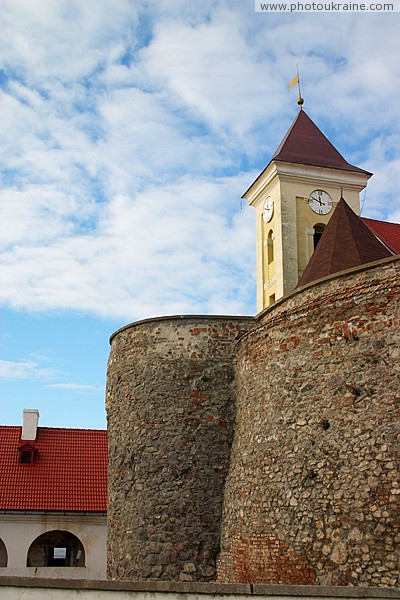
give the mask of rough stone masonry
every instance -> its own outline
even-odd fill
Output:
[[[200,317],[163,318],[143,321],[124,328],[112,336],[107,383],[107,404],[109,439],[108,574],[109,578],[137,580],[209,581],[215,579],[215,564],[219,546],[223,491],[228,466],[233,434],[235,398],[235,340],[255,322],[251,317]]]
[[[398,587],[400,559],[400,485],[399,474],[400,440],[400,256],[325,280],[298,291],[269,310],[259,319],[258,326],[244,335],[238,343],[236,427],[225,494],[218,581]]]
[[[400,257],[392,257],[314,283],[277,302],[255,320],[247,317],[183,317],[152,319],[127,326],[112,336],[107,383],[107,407],[109,430],[108,576],[113,579],[271,583],[399,587],[400,562],[400,483],[399,478],[400,418]]]

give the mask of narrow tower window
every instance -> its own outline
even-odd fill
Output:
[[[318,224],[314,226],[314,233],[313,237],[314,241],[314,251],[317,246],[319,242],[323,232],[325,228],[325,225],[321,224]]]
[[[274,260],[274,244],[273,240],[274,236],[272,230],[270,230],[268,234],[267,243],[267,262],[269,266]]]

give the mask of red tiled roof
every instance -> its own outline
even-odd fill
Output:
[[[400,254],[400,224],[376,220],[362,217],[362,221],[372,230],[374,234],[398,254]]]
[[[304,110],[300,110],[296,118],[273,156],[271,160],[307,165],[357,172],[372,175],[369,172],[349,164],[308,116]]]
[[[18,449],[21,443],[21,427],[13,426],[0,426],[0,510],[105,512],[107,504],[107,432],[103,430],[69,429],[38,427],[37,439],[33,443],[37,451],[37,461],[33,464],[20,464]]]
[[[298,287],[338,272],[394,255],[377,239],[371,230],[363,221],[348,205],[343,198],[339,202],[317,246],[298,283]]]

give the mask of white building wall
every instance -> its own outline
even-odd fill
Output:
[[[29,514],[17,513],[2,513],[0,517],[0,537],[4,543],[7,551],[8,561],[7,567],[0,568],[0,575],[26,577],[30,576],[47,578],[106,579],[106,542],[107,534],[106,515],[84,514],[33,513]],[[26,567],[28,549],[33,541],[42,534],[54,530],[68,531],[80,539],[85,551],[85,567]]]
[[[168,582],[161,582],[137,583],[111,581],[103,582],[93,585],[84,581],[74,581],[66,582],[50,580],[32,580],[28,581],[0,577],[0,596],[2,600],[61,600],[69,600],[73,599],[86,600],[249,600],[253,599],[258,600],[336,600],[352,599],[357,600],[400,600],[399,590],[380,588],[301,586],[232,584],[216,584],[198,583],[183,584]]]

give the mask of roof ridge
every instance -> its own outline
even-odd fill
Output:
[[[364,220],[373,221],[378,223],[382,223],[390,225],[399,226],[400,228],[400,223],[397,223],[393,221],[384,221],[380,219],[374,219],[370,217],[366,217],[362,216],[361,219]]]
[[[96,432],[107,432],[107,429],[83,428],[76,428],[70,427],[72,428],[62,427],[41,426],[40,427],[39,425],[38,430],[43,429],[51,430],[70,431],[75,431]]]
[[[58,427],[44,426],[38,426],[37,430],[47,430],[68,431],[91,432],[103,432],[107,433],[107,429],[77,428]],[[17,429],[22,430],[22,425],[4,425],[0,424],[0,429],[6,428],[11,429]]]

